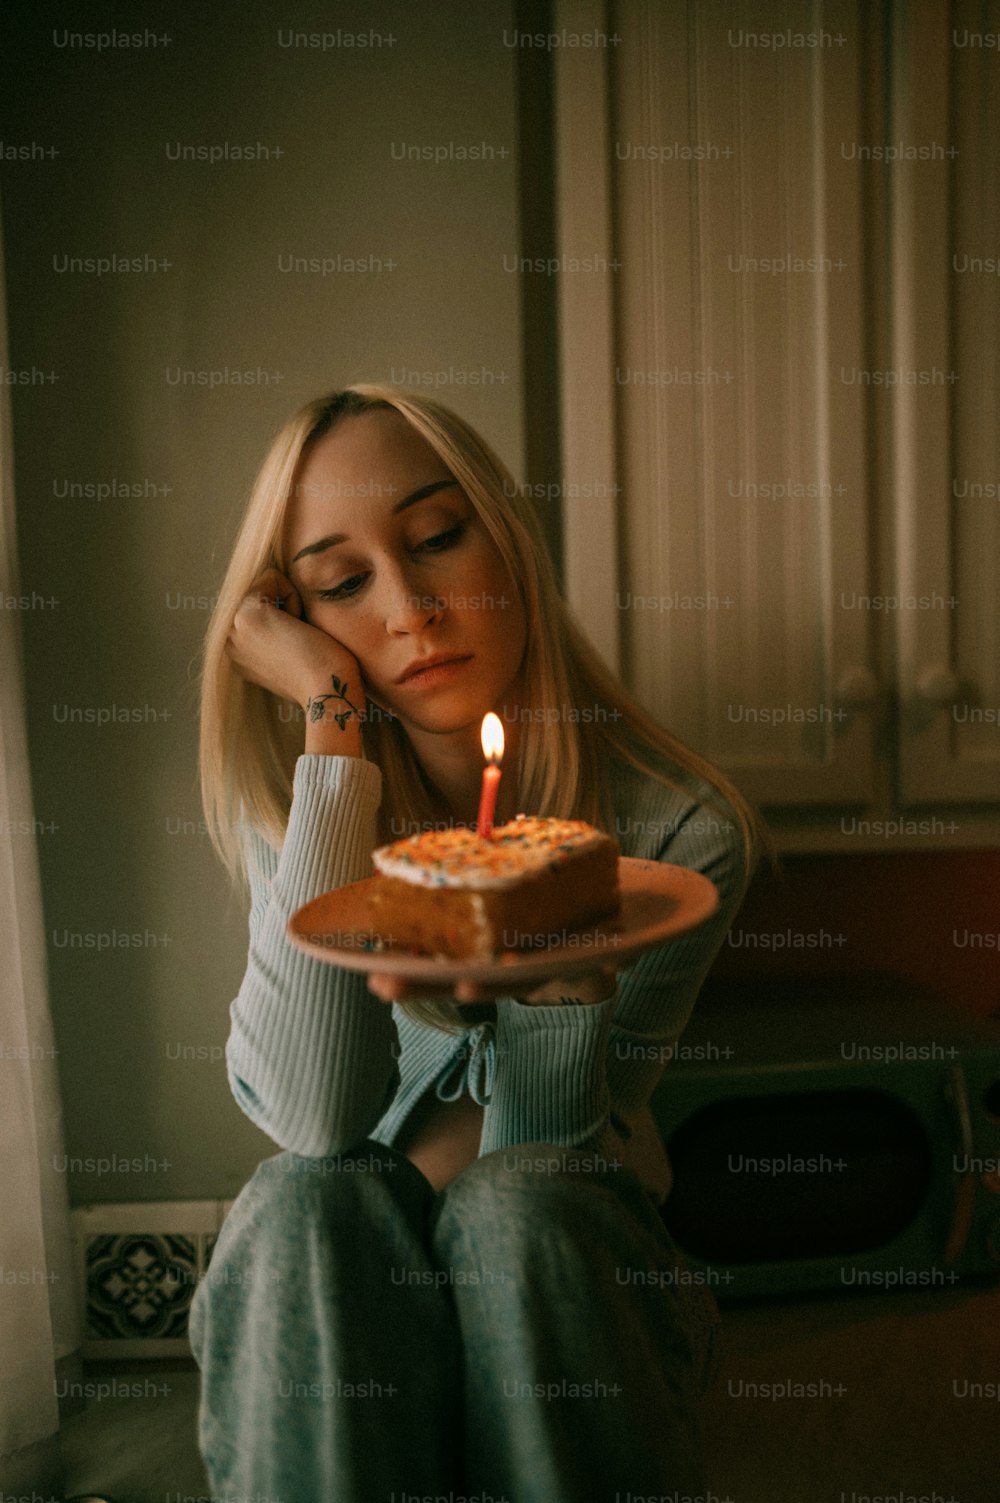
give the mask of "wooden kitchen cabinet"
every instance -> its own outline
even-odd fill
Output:
[[[761,805],[785,850],[907,849],[995,845],[1000,837],[1000,487],[996,404],[1000,323],[1000,55],[970,0],[870,7],[851,1],[802,6],[662,6],[655,0],[567,4],[556,25],[605,35],[605,46],[557,51],[555,111],[566,594],[586,629],[635,692],[669,727],[721,765]]]

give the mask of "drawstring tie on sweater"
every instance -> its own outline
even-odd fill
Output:
[[[476,1026],[464,1035],[459,1050],[450,1065],[437,1084],[436,1094],[442,1101],[456,1101],[467,1090],[473,1101],[484,1107],[491,1099],[496,1053],[494,1026],[487,1022]]]

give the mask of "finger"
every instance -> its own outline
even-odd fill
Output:
[[[398,977],[378,973],[369,975],[368,988],[381,1000],[389,1002],[395,1001],[401,995],[403,988]]]
[[[249,593],[250,597],[262,605],[281,610],[301,620],[303,612],[301,599],[291,581],[277,569],[272,568],[265,571],[255,579]]]
[[[369,978],[369,987],[381,1000],[389,1002],[440,1000],[450,1000],[450,996],[442,991],[440,986],[416,983],[403,976],[388,975],[381,973],[373,973]]]
[[[289,614],[298,619],[303,619],[304,612],[301,598],[294,585],[288,577],[275,570],[274,573],[278,588],[277,592],[282,601],[282,608]]]
[[[472,1002],[492,1000],[505,994],[503,988],[486,986],[470,981],[460,981],[455,984],[454,995],[457,1002]]]

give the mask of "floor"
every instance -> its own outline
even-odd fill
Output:
[[[1000,1287],[989,1283],[960,1292],[910,1290],[893,1295],[841,1292],[836,1296],[727,1310],[725,1363],[703,1406],[708,1482],[722,1503],[814,1503],[998,1503],[1000,1496]]]
[[[209,1503],[209,1487],[197,1448],[196,1427],[199,1376],[193,1361],[94,1363],[86,1365],[85,1378],[95,1394],[111,1389],[107,1396],[91,1399],[86,1409],[63,1422],[61,1436],[67,1498],[92,1493],[112,1498],[117,1503]]]
[[[967,1503],[998,1503],[1000,1493],[1000,1287],[988,1285],[962,1291],[910,1291],[893,1295],[851,1293],[726,1308],[724,1363],[704,1402],[704,1429],[710,1503]],[[63,1425],[67,1496],[94,1491],[124,1503],[209,1503],[209,1488],[197,1454],[195,1433],[198,1375],[192,1363],[92,1365],[86,1376],[97,1384],[117,1376],[117,1388]]]

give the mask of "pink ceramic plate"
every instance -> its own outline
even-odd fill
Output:
[[[366,900],[372,877],[323,894],[293,914],[287,930],[296,946],[313,956],[347,970],[407,976],[417,982],[440,982],[450,985],[462,980],[491,985],[533,983],[593,969],[602,963],[629,964],[644,950],[674,939],[700,925],[716,911],[720,899],[710,879],[690,869],[649,860],[619,857],[621,911],[617,916],[572,932],[561,931],[550,945],[507,951],[489,963],[431,957],[392,945],[372,929]]]

